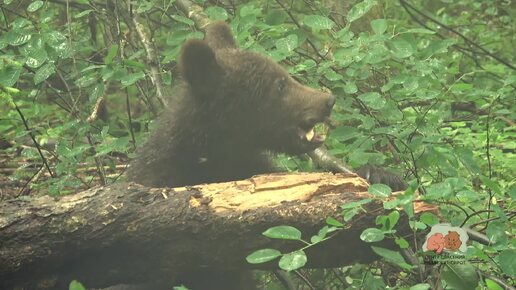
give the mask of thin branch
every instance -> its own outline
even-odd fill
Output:
[[[20,109],[15,102],[13,102],[16,110],[18,113],[23,123],[25,128],[33,142],[41,158],[44,165],[52,178],[54,175],[50,168],[49,164],[48,164],[46,159],[42,152],[41,148],[27,122],[23,114]]]

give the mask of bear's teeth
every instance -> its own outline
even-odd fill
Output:
[[[305,136],[308,141],[312,141],[312,140],[315,135],[314,128],[311,129],[311,130],[307,132]]]

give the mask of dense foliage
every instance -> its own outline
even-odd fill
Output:
[[[401,249],[416,248],[395,232],[400,212],[408,215],[415,233],[425,232],[440,220],[432,214],[415,216],[410,202],[418,198],[440,206],[443,221],[459,226],[467,226],[486,235],[487,243],[472,242],[465,255],[470,262],[456,266],[443,264],[426,280],[419,268],[409,265],[399,253],[379,248],[374,251],[398,268],[384,273],[375,265],[350,267],[333,272],[302,273],[330,285],[326,289],[358,288],[379,289],[394,285],[424,289],[441,282],[450,289],[497,289],[516,275],[513,261],[516,257],[513,222],[516,210],[512,200],[516,195],[515,177],[516,61],[516,8],[511,0],[359,1],[320,0],[316,1],[257,0],[245,1],[197,1],[204,10],[192,10],[190,16],[200,15],[230,23],[241,47],[265,54],[285,65],[293,76],[305,84],[333,91],[338,98],[333,118],[334,127],[326,141],[330,152],[354,168],[366,163],[389,167],[402,174],[411,185],[405,193],[384,206],[393,213],[378,220],[378,229],[370,229],[361,236],[364,241],[371,242],[393,237]],[[196,19],[185,14],[186,1],[162,0],[133,0],[129,8],[126,1],[58,0],[41,1],[0,0],[0,150],[6,173],[0,181],[10,186],[3,195],[14,196],[36,194],[63,195],[99,184],[110,184],[118,179],[134,149],[144,138],[177,79],[176,58],[185,39],[203,36]],[[327,228],[308,244],[325,239],[329,233],[343,227],[361,210],[360,205],[343,205],[343,216],[329,219]],[[306,159],[279,157],[279,164],[290,170],[316,170]],[[302,239],[295,228],[280,227],[263,234],[292,239]],[[282,257],[284,269],[295,270],[303,264],[298,251]],[[388,187],[376,186],[370,189],[379,198],[390,195]],[[261,256],[278,257],[282,253],[268,252]],[[477,278],[476,269],[492,278]],[[416,187],[422,196],[414,195]]]

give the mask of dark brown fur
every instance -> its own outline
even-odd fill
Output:
[[[166,186],[170,187],[248,178],[253,175],[275,171],[269,157],[269,152],[281,152],[289,154],[301,154],[312,150],[321,145],[300,140],[297,131],[298,127],[309,127],[329,116],[335,98],[330,95],[299,84],[280,66],[269,58],[250,51],[239,50],[236,46],[228,26],[224,23],[218,22],[209,27],[204,41],[200,40],[189,40],[183,46],[180,58],[181,73],[184,80],[174,101],[162,114],[158,121],[157,128],[132,164],[128,172],[129,179],[141,184],[155,187]]]

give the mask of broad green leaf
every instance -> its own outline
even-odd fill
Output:
[[[94,11],[95,10],[89,9],[82,11],[79,13],[75,15],[74,16],[75,19],[78,19],[90,14],[90,13]]]
[[[264,232],[263,233],[264,236],[275,239],[300,240],[302,236],[302,233],[297,229],[291,226],[277,226],[268,229]]]
[[[190,19],[180,15],[171,14],[170,17],[179,22],[192,26],[194,25],[194,22]]]
[[[368,92],[358,96],[358,100],[359,99],[363,102],[369,107],[376,110],[382,109],[385,105],[386,101],[379,93],[375,92]]]
[[[411,270],[413,267],[407,263],[406,262],[403,257],[399,252],[379,247],[371,246],[374,252],[382,257],[388,262],[392,263],[402,268],[407,270]]]
[[[326,224],[337,227],[342,227],[345,225],[343,224],[339,221],[332,217],[327,217],[326,220]]]
[[[8,43],[13,46],[18,46],[26,43],[31,39],[32,35],[23,31],[17,31],[11,30],[5,34],[5,38]]]
[[[485,279],[485,282],[488,290],[505,290],[501,286],[492,280],[490,279]]]
[[[121,78],[120,79],[122,86],[125,87],[129,86],[140,80],[145,78],[145,73],[143,72],[138,72],[134,73],[131,73],[126,75]]]
[[[497,245],[505,246],[508,242],[508,238],[506,234],[505,235],[506,228],[506,224],[499,221],[492,221],[494,222],[490,222],[486,230],[486,234],[492,244]]]
[[[74,280],[70,282],[69,286],[69,290],[86,290],[86,288],[79,282],[75,280]]]
[[[371,26],[376,35],[380,35],[384,33],[386,31],[387,27],[387,21],[384,19],[376,19],[371,21]]]
[[[5,5],[8,5],[14,1],[15,0],[5,0],[3,1]]]
[[[498,257],[500,267],[505,274],[512,277],[516,277],[516,251],[511,249],[507,249],[502,251]]]
[[[422,28],[412,28],[414,29],[410,29],[405,32],[407,33],[411,33],[428,34],[434,34],[437,32],[428,29]]]
[[[36,84],[36,85],[44,81],[53,74],[55,73],[55,67],[53,63],[47,63],[39,68],[36,72],[34,76],[34,84]]]
[[[340,206],[342,209],[359,208],[363,205],[371,202],[373,200],[371,199],[365,199],[355,202],[351,202],[344,204]]]
[[[376,3],[376,1],[372,0],[365,0],[353,6],[349,11],[347,15],[347,18],[348,22],[352,22],[358,19],[368,12]]]
[[[409,43],[406,39],[402,38],[398,38],[393,40],[392,40],[388,43],[391,45],[391,49],[394,56],[398,58],[406,58],[410,56],[414,53],[414,49],[411,43]]]
[[[462,264],[447,264],[449,263],[443,265],[441,273],[441,276],[446,283],[454,289],[459,290],[468,290],[475,289],[478,284],[478,276],[475,267],[468,263]]]
[[[484,184],[485,185],[492,190],[497,194],[501,195],[502,193],[502,192],[497,182],[494,181],[487,177],[483,176],[479,176],[479,177]]]
[[[0,86],[11,87],[18,81],[22,68],[21,66],[9,65],[0,68]]]
[[[392,191],[389,186],[388,186],[384,184],[373,184],[369,186],[368,191],[371,194],[380,197],[389,197],[392,193]]]
[[[420,221],[424,223],[429,226],[431,226],[435,225],[439,223],[439,218],[435,215],[432,213],[428,212],[424,212],[420,217]]]
[[[277,250],[273,249],[262,249],[254,252],[246,257],[247,262],[253,264],[258,264],[267,262],[273,260],[278,257],[281,256],[281,252]]]
[[[296,48],[298,47],[298,39],[297,35],[293,34],[291,34],[286,37],[280,39],[276,41],[276,48],[281,51],[289,54],[290,53]]]
[[[36,11],[44,5],[44,3],[45,2],[37,0],[39,1],[35,1],[28,5],[27,10],[27,12],[34,12]]]
[[[352,82],[346,82],[346,85],[344,87],[344,92],[348,94],[353,94],[357,92],[358,90],[358,89],[355,83],[355,82],[350,81]]]
[[[316,30],[326,29],[330,29],[334,26],[334,22],[328,18],[324,16],[318,15],[309,15],[304,18],[304,24]]]
[[[327,69],[326,71],[325,69],[324,75],[328,80],[333,82],[336,81],[343,79],[343,76],[340,74],[336,72],[332,69]]]
[[[43,48],[32,48],[28,53],[28,57],[26,63],[29,67],[33,68],[37,68],[41,66],[48,58],[47,51]]]
[[[402,249],[407,249],[409,246],[409,244],[407,240],[403,238],[400,237],[395,239],[395,243]]]
[[[285,12],[282,11],[284,10],[274,9],[270,11],[269,11],[267,15],[265,17],[265,23],[272,26],[283,24],[285,23],[285,20],[287,16]]]
[[[360,238],[362,240],[369,243],[373,242],[377,242],[383,240],[385,237],[384,232],[380,230],[375,228],[367,228],[361,233]]]
[[[427,283],[421,283],[423,284],[419,284],[412,286],[411,286],[409,290],[427,290],[431,289],[431,286]]]
[[[279,262],[279,267],[284,270],[289,271],[297,270],[298,269],[302,267],[306,264],[307,260],[306,254],[302,251],[297,251],[287,254],[283,255]]]
[[[400,218],[400,214],[397,210],[393,211],[387,215],[387,220],[386,227],[388,230],[392,230],[396,225]]]
[[[224,8],[216,6],[211,6],[207,8],[206,7],[205,12],[211,20],[222,20],[224,21],[228,19],[229,17],[227,12]]]
[[[115,56],[117,55],[118,49],[119,46],[115,44],[113,46],[112,44],[108,51],[108,53],[104,59],[104,63],[106,64],[110,64],[112,63]]]
[[[127,59],[125,59],[121,62],[126,66],[135,68],[144,69],[145,67],[145,65],[135,60]]]

